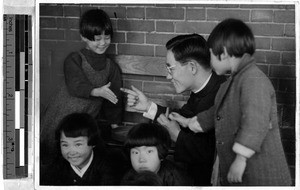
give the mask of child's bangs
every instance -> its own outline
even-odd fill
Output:
[[[65,136],[68,137],[74,138],[82,136],[86,136],[86,137],[90,136],[88,134],[88,130],[84,129],[83,129],[77,128],[79,129],[74,129],[70,130],[66,129],[63,131]]]
[[[125,145],[126,147],[130,148],[144,146],[157,146],[159,144],[156,138],[154,137],[144,136],[146,137],[142,137],[132,138],[128,139]]]

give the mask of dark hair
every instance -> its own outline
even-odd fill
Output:
[[[138,172],[134,171],[125,176],[126,177],[122,179],[121,184],[122,185],[141,186],[163,186],[163,182],[161,178],[155,173],[150,171],[144,170],[146,171],[142,171]]]
[[[142,123],[137,125],[136,125],[132,128],[130,130],[127,135],[124,145],[129,155],[130,149],[135,147],[144,146],[154,146],[157,148],[158,152],[159,159],[163,159],[167,156],[168,152],[169,149],[171,145],[171,141],[170,136],[167,130],[162,126],[157,124],[151,123]]]
[[[100,141],[100,133],[96,120],[90,115],[86,113],[73,113],[64,117],[60,122],[56,130],[55,134],[55,138],[58,145],[60,144],[60,140],[62,132],[64,133],[66,137],[73,137],[75,138],[80,136],[84,136],[88,137],[88,145],[91,146],[97,145]]]
[[[211,48],[213,53],[220,58],[220,56],[224,51],[224,47],[226,47],[227,51],[230,56],[241,57],[246,53],[253,55],[255,51],[255,40],[252,32],[250,28],[242,21],[237,19],[230,18],[223,21],[216,26],[211,33],[208,39],[208,44],[209,48]]]
[[[210,68],[210,55],[209,48],[208,48],[206,40],[200,35],[196,34],[190,34],[186,35],[180,35],[173,38],[169,40],[166,44],[166,46],[167,50],[171,50],[173,52],[175,60],[179,62],[183,65],[186,62],[191,60],[195,60],[196,61],[205,68]]]
[[[81,18],[80,23],[80,34],[84,37],[90,40],[90,41],[94,41],[95,40],[94,37],[96,35],[100,35],[104,32],[105,35],[110,35],[112,39],[113,35],[113,29],[111,21],[109,17],[103,10],[99,9],[93,9],[84,13]]]

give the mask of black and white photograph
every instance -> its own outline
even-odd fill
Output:
[[[296,63],[300,61],[299,52],[299,2],[293,1],[280,2],[270,1],[182,1],[118,2],[98,1],[84,2],[36,0],[33,18],[33,32],[33,93],[32,136],[35,154],[29,160],[33,162],[33,173],[30,180],[34,189],[79,188],[129,188],[139,189],[148,187],[163,189],[169,186],[181,189],[249,187],[262,188],[281,187],[292,189],[299,187],[299,128],[299,96],[299,69]]]

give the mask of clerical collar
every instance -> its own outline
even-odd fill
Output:
[[[208,83],[212,75],[212,71],[209,76],[203,84],[198,90],[192,92],[196,94],[197,93],[201,91]]]

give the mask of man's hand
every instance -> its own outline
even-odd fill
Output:
[[[157,122],[159,123],[167,129],[170,135],[171,139],[175,142],[177,141],[177,137],[178,137],[180,131],[180,127],[178,123],[176,121],[172,121],[167,118],[165,114],[162,114],[158,117]]]
[[[151,104],[151,103],[148,99],[144,94],[144,93],[139,90],[133,86],[131,86],[132,90],[124,88],[119,89],[127,94],[127,105],[136,110],[136,111],[147,112]]]
[[[227,176],[227,179],[229,183],[237,183],[242,182],[242,178],[246,167],[246,157],[243,156],[239,154],[237,154],[235,159],[231,165]]]
[[[91,95],[97,97],[101,97],[108,100],[114,104],[116,104],[118,101],[117,97],[109,88],[111,84],[111,82],[109,82],[109,83],[103,86],[98,88],[94,88],[91,92]]]
[[[169,119],[176,121],[183,127],[187,127],[188,125],[188,123],[189,119],[184,117],[179,114],[175,112],[172,112],[171,114],[170,112]]]

